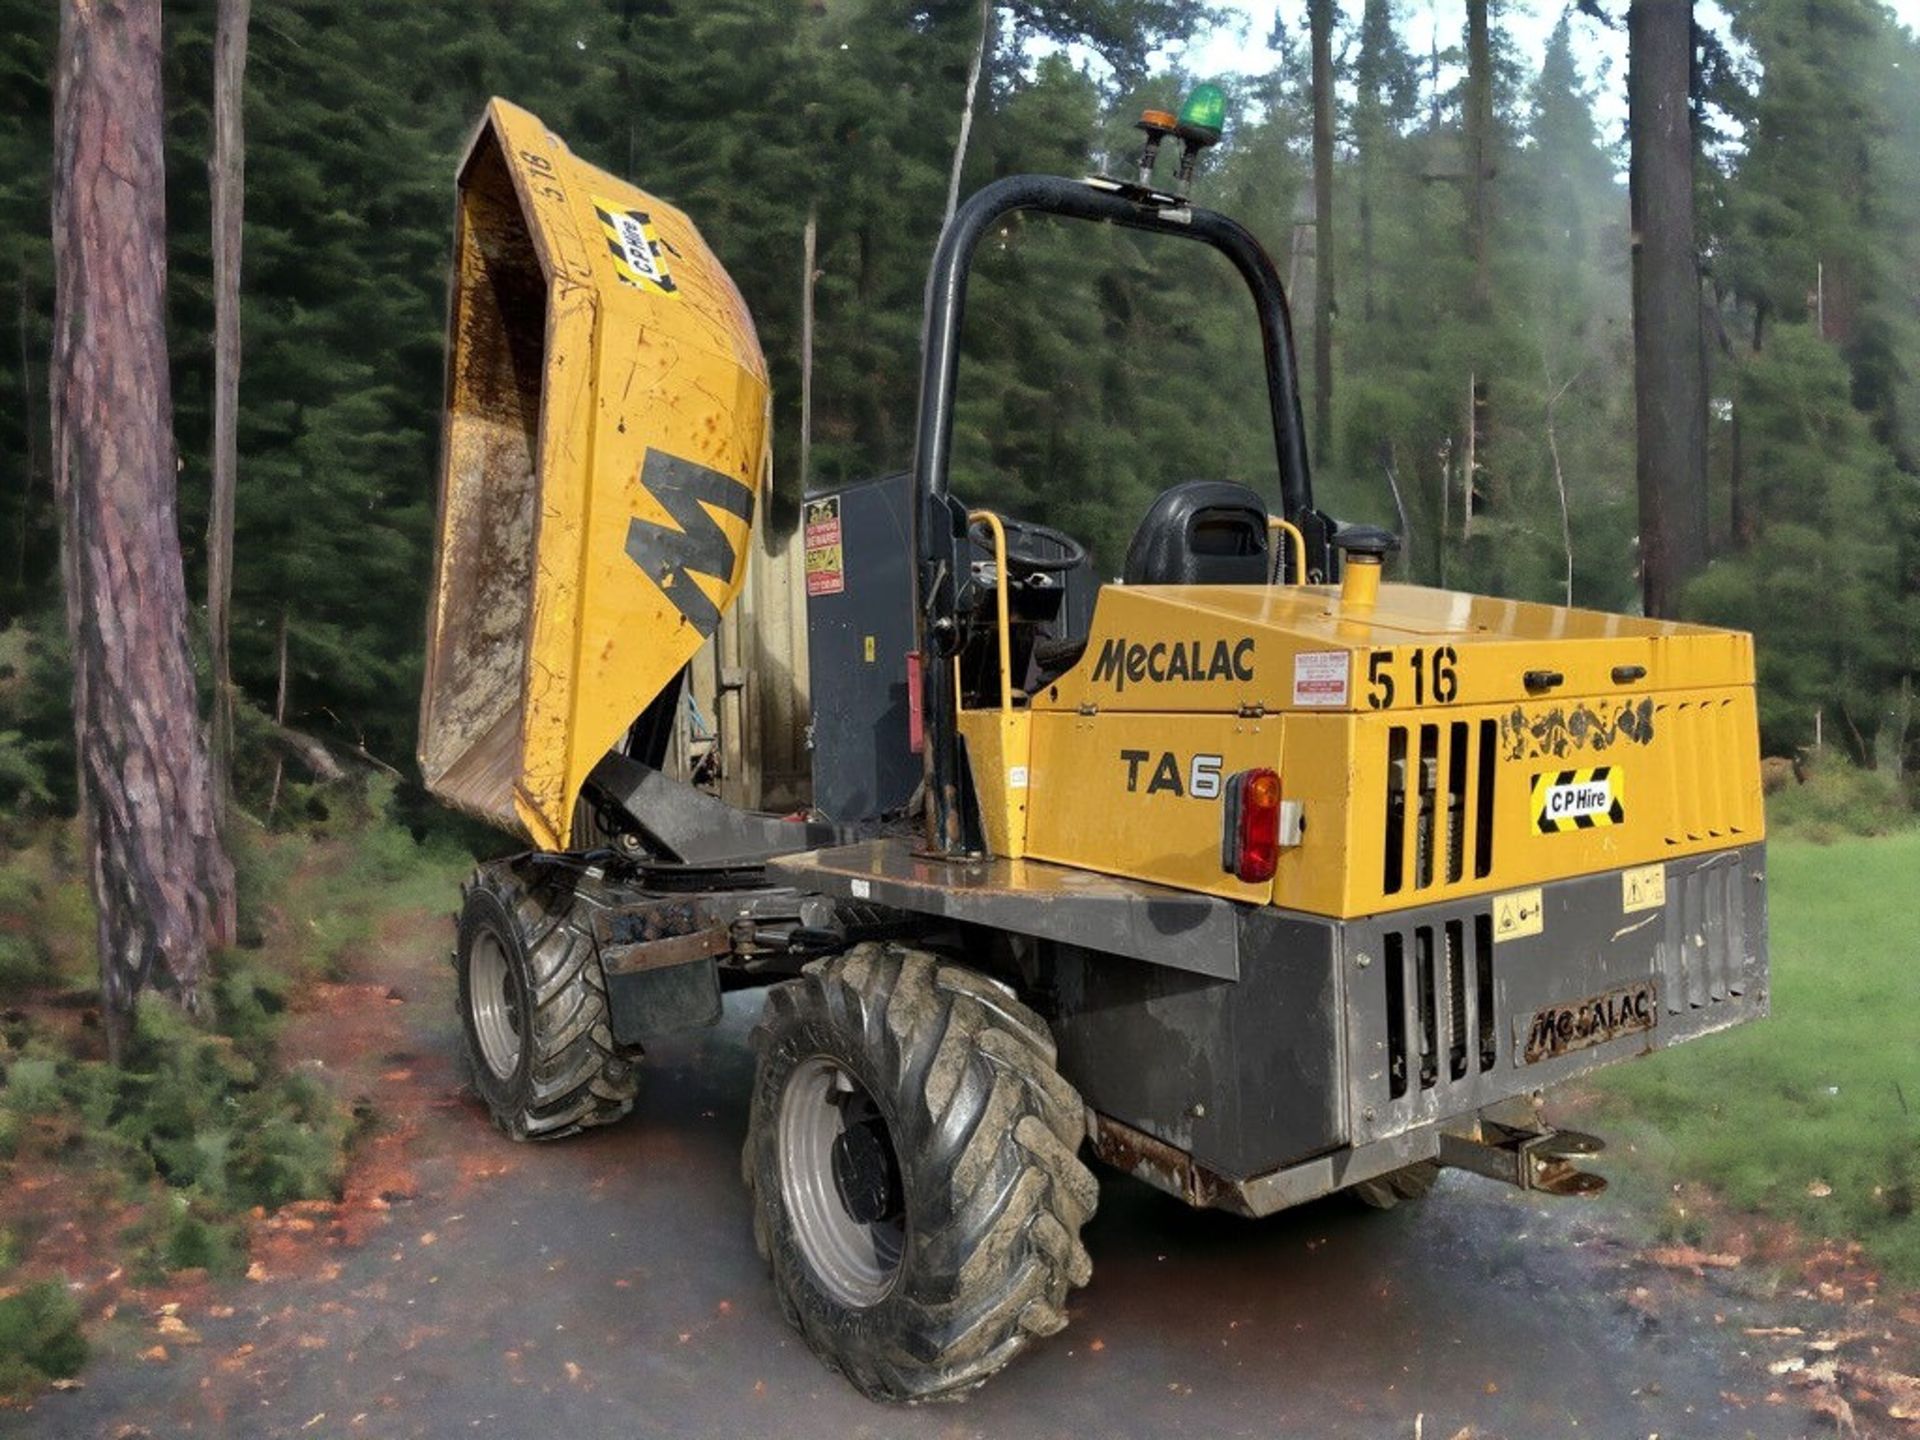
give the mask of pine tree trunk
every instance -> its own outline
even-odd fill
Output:
[[[288,705],[289,668],[288,635],[289,616],[284,606],[279,615],[276,644],[277,664],[277,681],[274,720],[277,729],[284,729]],[[284,773],[284,756],[277,754],[265,822],[270,826],[273,820],[282,786]]]
[[[1483,387],[1478,374],[1469,372],[1462,424],[1464,443],[1462,474],[1462,510],[1461,535],[1463,540],[1471,540],[1474,532],[1474,521],[1479,499],[1479,464],[1478,455],[1480,436],[1478,400]]]
[[[1492,306],[1491,249],[1491,209],[1493,93],[1488,0],[1467,0],[1469,73],[1467,77],[1466,136],[1469,170],[1469,240],[1474,265],[1473,308],[1477,319],[1488,319]]]
[[[1312,63],[1314,195],[1315,199],[1314,340],[1314,420],[1312,442],[1315,462],[1324,464],[1331,446],[1333,382],[1332,351],[1332,320],[1334,305],[1333,170],[1333,80],[1331,56],[1331,34],[1334,17],[1334,0],[1309,0]]]
[[[1745,402],[1736,395],[1731,413],[1729,468],[1729,517],[1731,545],[1736,551],[1750,548],[1759,539],[1759,517],[1747,494],[1745,447],[1743,433]],[[1762,352],[1765,336],[1766,306],[1759,303],[1754,312],[1749,363]]]
[[[1359,176],[1360,190],[1359,205],[1360,255],[1363,300],[1362,311],[1364,319],[1370,323],[1376,318],[1376,307],[1374,281],[1374,222],[1372,198],[1374,165],[1370,154],[1362,157]]]
[[[1685,583],[1705,565],[1709,515],[1706,475],[1706,411],[1701,296],[1695,244],[1692,134],[1689,101],[1692,53],[1691,5],[1677,0],[1635,0],[1630,9],[1629,117],[1637,444],[1637,471],[1644,605],[1649,616],[1674,616]]]
[[[1440,81],[1440,53],[1438,47],[1438,25],[1434,22],[1429,31],[1428,100],[1428,134],[1438,136],[1442,123],[1442,89]]]
[[[17,593],[24,595],[26,583],[26,562],[33,516],[34,495],[40,467],[37,426],[32,419],[36,406],[33,390],[33,371],[29,339],[30,302],[27,277],[23,271],[18,282],[17,328],[21,408],[25,445],[21,482],[21,497],[14,563],[13,583]]]
[[[55,86],[53,223],[56,293],[51,399],[67,615],[74,662],[74,716],[91,889],[97,908],[104,1009],[110,1056],[123,1057],[137,993],[150,980],[196,1010],[206,1004],[203,977],[209,946],[230,942],[234,926],[233,874],[217,833],[205,740],[200,726],[188,643],[186,591],[176,523],[176,484],[165,329],[164,170],[160,0],[64,0]]]
[[[1466,142],[1470,169],[1468,195],[1469,244],[1474,266],[1469,312],[1481,327],[1477,371],[1470,395],[1468,416],[1470,465],[1467,473],[1466,516],[1468,526],[1480,510],[1501,508],[1503,486],[1492,472],[1484,474],[1478,464],[1490,431],[1490,355],[1485,353],[1494,309],[1492,270],[1493,88],[1488,0],[1467,0],[1468,72],[1466,114]]]
[[[212,768],[219,819],[232,797],[233,700],[230,641],[235,496],[237,481],[237,399],[241,358],[240,289],[244,195],[244,80],[250,0],[219,0],[215,46],[213,156],[211,161],[212,245],[215,288],[215,360],[210,509],[207,540],[208,574],[207,619],[212,675]]]
[[[801,318],[799,476],[798,493],[803,497],[809,493],[811,482],[811,464],[814,331],[815,327],[815,290],[817,278],[817,204],[810,204],[803,232],[803,277]]]
[[[1745,463],[1743,433],[1744,403],[1736,399],[1731,407],[1729,429],[1728,489],[1729,493],[1728,533],[1731,548],[1737,551],[1749,548],[1754,538],[1752,521],[1745,495]]]

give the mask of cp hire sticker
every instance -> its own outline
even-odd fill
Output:
[[[1345,651],[1300,652],[1294,657],[1293,704],[1296,708],[1313,707],[1344,708],[1348,703],[1349,656]]]
[[[660,295],[677,295],[677,288],[662,258],[662,244],[654,233],[650,216],[644,212],[592,194],[591,201],[613,257],[616,275],[623,283]]]
[[[1531,786],[1532,816],[1535,832],[1546,835],[1620,824],[1624,822],[1623,777],[1619,767],[1600,766],[1535,773]]]

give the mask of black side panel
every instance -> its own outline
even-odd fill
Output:
[[[1253,1177],[1346,1142],[1335,931],[1332,925],[1249,910],[1241,915],[1241,979],[1228,982],[1065,945],[1053,947],[1050,968],[1053,1031],[1059,1047],[1061,1071],[1093,1108],[1193,1155],[1197,1163],[1232,1179]]]
[[[623,755],[610,752],[592,771],[587,782],[599,803],[619,807],[659,856],[686,864],[711,867],[755,865],[775,855],[799,853],[852,838],[833,826],[792,820],[742,810]]]
[[[912,608],[911,477],[901,472],[803,501],[803,540],[807,547],[809,661],[811,682],[814,805],[822,814],[838,822],[868,819],[905,807],[921,775],[921,759],[909,747],[907,655],[916,643]]]
[[[1343,1010],[1338,929],[1333,923],[1283,917],[1271,910],[1253,909],[1241,914],[1242,978],[1232,1016],[1242,1084],[1239,1132],[1248,1154],[1247,1169],[1222,1173],[1255,1174],[1349,1141],[1344,1095]]]
[[[714,959],[707,957],[684,963],[631,973],[610,973],[605,976],[612,1032],[622,1045],[638,1045],[691,1029],[716,1024],[723,1010],[718,968]]]

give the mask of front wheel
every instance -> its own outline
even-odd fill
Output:
[[[1056,1073],[1054,1044],[1039,1016],[981,975],[905,947],[867,944],[811,966],[802,978],[774,988],[754,1037],[759,1059],[742,1170],[753,1194],[756,1242],[770,1266],[783,1312],[817,1354],[871,1398],[901,1402],[951,1398],[983,1382],[1030,1343],[1065,1326],[1068,1292],[1090,1279],[1091,1263],[1078,1235],[1097,1204],[1097,1184],[1076,1153],[1085,1130],[1079,1095]]]
[[[638,1089],[637,1055],[618,1048],[611,1033],[605,984],[591,925],[594,901],[579,888],[577,871],[524,857],[481,865],[465,888],[455,951],[459,1005],[473,1082],[498,1127],[516,1140],[557,1138],[620,1119],[632,1108]]]

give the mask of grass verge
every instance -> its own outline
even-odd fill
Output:
[[[1920,986],[1910,901],[1920,872],[1920,830],[1893,835],[1839,840],[1777,839],[1769,846],[1773,1016],[1769,1020],[1669,1051],[1651,1063],[1617,1067],[1594,1081],[1608,1126],[1640,1152],[1647,1168],[1667,1179],[1702,1181],[1735,1207],[1783,1219],[1814,1235],[1860,1241],[1892,1280],[1920,1286]],[[1683,1217],[1668,1215],[1668,1229],[1683,1232]]]

